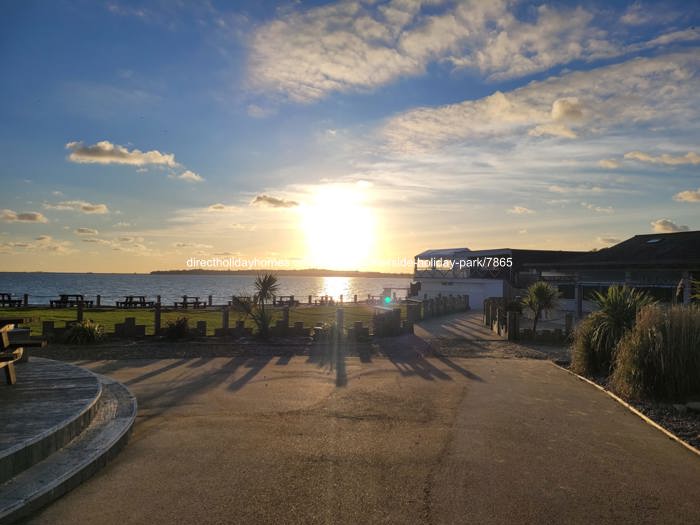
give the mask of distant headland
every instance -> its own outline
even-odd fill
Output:
[[[266,269],[253,270],[249,269],[243,270],[221,270],[199,269],[169,270],[155,270],[150,272],[151,275],[168,275],[172,274],[181,275],[255,275],[268,272],[280,276],[330,277],[355,277],[376,278],[380,277],[411,278],[413,273],[391,273],[367,271],[337,270],[333,270],[312,268],[295,270],[289,269],[276,269],[272,270]]]

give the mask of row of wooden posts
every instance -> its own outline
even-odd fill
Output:
[[[406,305],[406,319],[402,321],[401,308],[378,308],[372,318],[373,335],[380,337],[393,336],[412,331],[413,325],[421,320],[457,312],[469,309],[469,297],[465,296],[440,296],[436,298],[420,301],[409,301]],[[312,328],[304,327],[303,322],[297,322],[290,326],[290,307],[282,307],[282,319],[276,321],[270,330],[272,335],[289,335],[310,336]],[[230,321],[231,307],[222,307],[221,312],[222,317],[221,328],[214,329],[215,336],[239,336],[252,335],[251,329],[245,326],[244,321],[238,319],[233,327]],[[145,325],[137,325],[134,317],[127,317],[124,322],[115,324],[115,337],[145,337]],[[359,340],[370,336],[369,328],[359,321],[347,330],[348,338]],[[154,317],[154,333],[159,334],[163,332],[161,303],[156,303],[153,313]],[[64,328],[58,329],[53,321],[43,321],[41,333],[45,336],[56,336]],[[335,326],[344,326],[344,309],[339,307],[336,311]],[[206,321],[197,321],[195,332],[203,336],[207,333]],[[76,321],[79,323],[84,321],[84,307],[80,303],[76,310]],[[323,326],[314,326],[314,332],[323,331]],[[340,338],[343,333],[339,330]]]
[[[484,300],[483,320],[483,324],[494,332],[512,341],[517,341],[523,339],[533,339],[531,340],[543,339],[555,341],[564,340],[570,335],[573,329],[573,322],[574,318],[573,313],[567,312],[564,318],[565,324],[564,329],[544,330],[533,333],[531,329],[520,329],[522,315],[521,312],[515,309],[507,309],[505,298],[488,298]]]

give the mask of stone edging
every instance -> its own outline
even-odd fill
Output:
[[[552,361],[548,361],[554,366],[593,386],[597,389],[603,392],[633,413],[639,417],[648,424],[665,434],[666,436],[682,445],[691,452],[700,457],[700,450],[686,442],[673,433],[657,423],[617,395],[598,384],[568,369],[563,367]]]

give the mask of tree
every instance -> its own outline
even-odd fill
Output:
[[[556,307],[559,296],[558,290],[548,283],[543,281],[538,281],[529,286],[526,294],[522,302],[524,306],[532,311],[534,315],[533,322],[533,332],[536,332],[537,325],[543,311],[548,311]]]
[[[252,318],[258,329],[258,333],[262,338],[267,338],[269,334],[269,329],[272,318],[271,313],[265,309],[266,301],[271,300],[280,287],[276,276],[268,273],[257,276],[254,284],[256,291],[252,300],[243,299],[236,297],[233,298],[232,306],[241,311],[248,317]]]

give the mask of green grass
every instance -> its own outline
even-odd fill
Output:
[[[43,307],[29,307],[25,308],[0,308],[0,318],[13,318],[17,317],[32,318],[29,324],[31,335],[41,336],[41,326],[43,321],[54,321],[57,327],[62,327],[66,321],[76,321],[77,312],[75,308],[54,309]],[[114,325],[123,322],[126,317],[135,317],[137,325],[145,325],[147,335],[152,335],[154,331],[154,309],[138,309],[128,310],[104,307],[84,310],[84,320],[91,320],[104,326],[106,332],[110,333],[114,332]],[[222,327],[222,316],[221,309],[215,307],[210,309],[186,310],[163,310],[161,316],[161,326],[165,327],[168,321],[173,321],[179,317],[187,316],[190,327],[196,326],[196,321],[207,321],[207,335],[213,335],[215,329]],[[335,321],[337,306],[304,306],[290,309],[290,324],[302,321],[307,328],[319,323],[331,323]],[[355,321],[363,321],[366,325],[370,325],[374,309],[371,305],[344,305],[344,327],[351,327]],[[229,318],[230,326],[234,326],[236,321],[243,318],[240,313],[231,310]],[[273,320],[282,319],[282,309],[274,308],[273,313]],[[403,320],[406,316],[405,307],[401,306]],[[254,326],[250,319],[246,321],[246,326]]]

